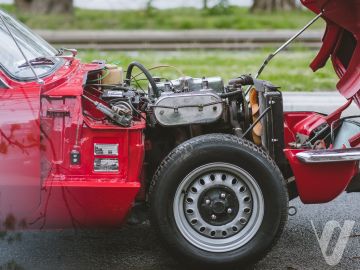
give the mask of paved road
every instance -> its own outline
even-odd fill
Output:
[[[132,227],[127,227],[117,231],[85,231],[77,232],[70,230],[51,232],[29,232],[21,234],[21,238],[11,243],[0,241],[0,265],[5,265],[3,269],[65,269],[69,270],[94,269],[149,270],[175,270],[182,269],[159,245],[149,226],[145,224]],[[314,269],[321,270],[329,269],[323,258],[311,224],[312,220],[320,236],[327,221],[336,220],[342,225],[346,219],[356,221],[351,237],[345,250],[343,258],[337,266],[331,269],[360,269],[360,194],[344,194],[332,202],[321,205],[303,205],[297,198],[289,204],[298,208],[298,215],[291,217],[279,242],[266,258],[256,265],[254,269],[265,269],[293,270]],[[301,105],[306,104],[308,109],[317,109],[321,111],[329,111],[330,107],[342,104],[343,100],[337,93],[289,94],[285,93],[285,108],[292,109],[297,108],[302,109]],[[337,233],[333,240],[337,238],[339,234]],[[334,242],[329,246],[334,247]]]
[[[306,93],[302,92],[283,92],[284,106],[284,110],[289,111],[295,111],[293,110],[302,111],[311,110],[329,114],[342,105],[346,103],[346,99],[340,95],[337,91],[321,91],[317,92]],[[344,116],[347,115],[352,115],[359,114],[359,110],[355,104],[351,104],[349,108],[344,112]]]
[[[90,231],[76,232],[69,230],[56,232],[30,233],[24,233],[21,240],[10,244],[4,242],[0,243],[0,264],[7,264],[10,260],[10,265],[20,267],[11,269],[64,269],[68,270],[91,269],[152,270],[178,270],[182,269],[160,246],[148,225],[141,225],[116,231]],[[285,230],[279,242],[269,255],[253,268],[257,270],[268,270],[277,269],[282,270],[329,269],[323,258],[311,224],[312,220],[320,235],[327,221],[336,220],[342,225],[345,220],[353,220],[357,221],[343,257],[339,264],[331,269],[360,269],[360,237],[355,235],[360,235],[360,194],[347,194],[330,203],[322,205],[304,205],[297,199],[290,203],[298,208],[298,215],[290,217]]]
[[[131,0],[133,1],[125,0],[74,0],[74,5],[77,7],[87,9],[117,10],[138,9],[143,9],[146,7],[148,0]],[[182,7],[191,7],[202,8],[202,1],[175,0],[156,0],[152,1],[153,6],[157,8],[162,9]],[[252,0],[230,0],[228,4],[242,6],[247,6],[251,5]],[[0,3],[13,3],[15,0],[0,0]],[[210,6],[218,1],[209,1]]]
[[[166,50],[189,49],[231,49],[235,50],[244,49],[254,49],[273,46],[277,47],[295,34],[298,30],[286,30],[271,30],[271,32],[264,30],[174,30],[170,31],[162,30],[82,30],[36,30],[37,33],[49,42],[57,47],[62,47],[84,49],[109,50]],[[308,30],[298,37],[296,42],[300,42],[302,47],[313,48],[318,49],[321,44],[321,38],[323,34],[323,30]]]

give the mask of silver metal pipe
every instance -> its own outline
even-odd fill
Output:
[[[314,23],[324,14],[322,12],[320,13],[310,21],[301,29],[294,35],[289,39],[274,52],[270,54],[264,62],[263,64],[258,71],[255,76],[255,78],[258,78],[266,66],[274,56],[275,56],[280,52],[283,50],[299,36]]]
[[[341,149],[319,150],[314,150],[301,152],[296,154],[296,156],[298,160],[304,163],[322,163],[343,162],[347,162],[356,161],[360,160],[360,148],[348,148],[346,149]]]
[[[273,53],[269,54],[267,58],[264,61],[262,65],[257,72],[254,77],[254,79],[257,79],[261,74],[265,68],[269,63],[272,59],[274,57],[280,52],[283,50],[307,29],[319,19],[323,14],[322,12],[320,13],[310,21],[301,29],[294,35],[290,38],[275,51]],[[246,96],[250,90],[252,86],[249,86],[246,91],[245,94]]]

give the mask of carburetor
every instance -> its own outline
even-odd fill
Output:
[[[171,94],[168,92],[173,92],[177,93],[184,92],[190,92],[204,90],[212,90],[217,93],[222,93],[224,89],[224,83],[221,77],[213,77],[205,78],[207,77],[199,78],[194,78],[186,76],[174,80],[168,81],[163,81],[161,82],[157,79],[156,85],[162,95]],[[148,86],[151,88],[151,85]]]

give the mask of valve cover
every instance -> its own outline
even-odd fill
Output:
[[[153,107],[155,117],[158,123],[164,126],[174,126],[196,124],[201,124],[214,122],[220,118],[223,112],[223,107],[222,100],[218,95],[208,92],[206,93],[198,93],[194,92],[187,94],[175,94],[159,98]]]

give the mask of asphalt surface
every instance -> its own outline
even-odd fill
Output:
[[[41,36],[50,43],[57,47],[75,48],[79,49],[112,50],[169,50],[204,49],[243,50],[260,49],[266,47],[279,47],[299,30],[271,30],[271,33],[266,30],[201,30],[132,30],[34,30]],[[295,42],[301,43],[301,47],[313,49],[318,49],[321,44],[321,38],[323,35],[323,30],[307,30],[298,37]]]
[[[328,114],[332,112],[336,109],[345,104],[348,101],[343,97],[336,91],[320,91],[316,92],[283,92],[284,106],[284,111],[316,111]],[[357,106],[353,103],[344,111],[343,116],[359,114],[359,110]]]
[[[70,230],[47,232],[30,232],[6,235],[0,243],[0,269],[88,269],[97,269],[168,270],[183,269],[162,247],[148,224],[129,226],[118,230],[108,231],[76,231]],[[330,203],[319,205],[303,205],[298,198],[290,202],[290,206],[295,206],[298,211],[296,215],[290,217],[281,239],[269,254],[263,260],[253,267],[253,269],[283,269],[287,270],[320,269],[360,269],[360,193],[342,195]],[[324,260],[311,223],[313,222],[320,237],[326,223],[333,220],[338,221],[342,226],[345,220],[352,220],[356,222],[342,258],[339,264],[331,268]],[[300,107],[295,103],[306,104],[309,110],[314,109],[325,112],[337,104],[341,105],[344,101],[337,93],[327,93],[323,99],[325,93],[315,93],[313,94],[285,94],[285,109],[290,110]],[[339,230],[337,230],[330,244],[330,254],[339,236]],[[316,95],[320,95],[317,103],[313,99]]]
[[[125,0],[101,0],[103,1],[95,0],[73,0],[74,6],[84,9],[111,10],[119,10],[138,9],[142,9],[146,8],[147,2],[143,0],[131,0],[133,1]],[[202,8],[202,1],[175,0],[157,0],[152,3],[153,7],[160,9],[174,8],[183,7],[189,7]],[[251,0],[229,0],[229,5],[250,6],[252,2]],[[0,3],[13,3],[15,0],[0,0]],[[216,1],[209,1],[210,6],[216,4]]]
[[[10,244],[3,240],[0,245],[0,263],[4,269],[65,269],[69,270],[90,269],[153,270],[176,270],[183,269],[160,245],[150,226],[145,224],[125,228],[115,231],[76,231],[69,230],[54,232],[30,232],[21,234],[21,239]],[[342,226],[345,220],[352,220],[356,221],[351,237],[346,248],[342,259],[339,264],[331,269],[360,269],[360,194],[344,194],[334,201],[323,205],[304,205],[297,199],[289,203],[299,209],[296,216],[290,217],[281,239],[271,252],[252,269],[282,269],[286,270],[323,269],[330,269],[323,257],[311,224],[312,220],[320,236],[326,222],[336,219]],[[337,239],[338,233],[333,238]]]

